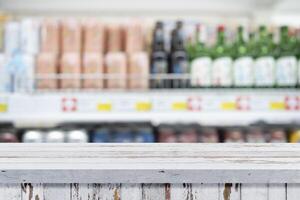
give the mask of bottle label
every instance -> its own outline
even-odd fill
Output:
[[[191,62],[191,82],[192,86],[198,86],[207,87],[211,86],[211,73],[212,59],[209,57],[200,57],[202,58],[197,58]]]
[[[285,56],[287,57],[282,57],[277,60],[276,65],[276,81],[278,86],[295,86],[297,83],[297,61],[296,57],[292,56]]]
[[[154,60],[153,62],[152,69],[152,73],[155,74],[166,74],[167,72],[168,65],[167,61],[163,60]]]
[[[214,60],[212,68],[212,82],[213,86],[216,86],[227,87],[232,85],[232,59],[229,57],[224,57]]]
[[[253,63],[253,61],[252,57],[243,57],[236,59],[233,66],[234,76],[234,85],[238,87],[248,87],[253,85],[254,83]]]
[[[269,87],[274,86],[275,82],[275,62],[274,58],[270,56],[265,56],[267,57],[262,57],[257,59],[255,62],[254,67],[255,85],[258,86],[264,86]]]

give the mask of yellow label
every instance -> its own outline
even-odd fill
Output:
[[[236,110],[237,106],[235,102],[223,102],[221,105],[221,109],[224,110]]]
[[[182,111],[187,110],[187,103],[185,102],[176,102],[172,104],[172,109],[175,111]]]
[[[293,133],[292,134],[290,138],[290,142],[293,143],[300,143],[300,131],[297,131]]]
[[[0,113],[2,113],[7,112],[8,108],[8,105],[7,104],[1,103],[0,106]]]
[[[285,103],[283,102],[270,102],[269,108],[271,109],[269,110],[285,110]]]
[[[136,110],[139,111],[150,111],[152,108],[152,104],[149,102],[137,102],[135,108],[136,106]]]
[[[100,111],[111,111],[112,110],[112,106],[111,103],[99,103],[97,106],[97,110]]]

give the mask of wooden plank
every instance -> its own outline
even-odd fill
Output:
[[[171,200],[193,200],[192,185],[193,184],[182,183],[184,184],[171,184],[171,188],[170,192]]]
[[[142,184],[142,200],[170,200],[170,188],[169,184]]]
[[[268,199],[271,200],[286,200],[286,196],[287,192],[286,188],[286,184],[269,184],[268,187]]]
[[[0,200],[20,200],[21,198],[21,185],[19,184],[0,184]]]
[[[224,184],[220,184],[220,200],[241,200],[241,184],[237,183],[231,184],[233,183],[228,183]]]
[[[44,200],[71,200],[71,185],[69,184],[43,184],[44,190]]]
[[[44,190],[43,184],[39,183],[40,184],[23,183],[25,184],[21,184],[22,192],[22,200],[44,200],[44,196],[43,191],[44,193],[43,188]]]
[[[268,184],[242,184],[241,191],[242,200],[269,200],[268,197]]]
[[[300,183],[300,145],[296,144],[187,144],[68,144],[17,144],[0,144],[0,183],[93,183],[171,183],[175,184],[188,183],[275,183]]]
[[[300,184],[287,184],[287,200],[299,200],[300,194]]]
[[[219,184],[205,184],[201,183],[203,184],[192,184],[192,194],[193,200],[220,200],[220,189]]]
[[[141,200],[142,198],[142,185],[140,184],[122,184],[121,187],[121,192],[120,197],[121,195],[121,200]]]
[[[99,200],[120,200],[120,184],[101,184],[99,189],[100,191],[99,195],[98,193],[96,199]]]

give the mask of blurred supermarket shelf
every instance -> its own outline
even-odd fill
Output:
[[[2,94],[0,97],[0,121],[9,121],[20,127],[33,126],[52,126],[64,122],[140,122],[149,121],[154,123],[160,123],[195,122],[206,125],[245,125],[259,121],[264,121],[268,123],[283,123],[300,122],[300,94],[298,89],[258,89],[254,90],[242,89],[196,89],[194,90],[173,90],[134,91],[128,92],[117,91],[111,92],[106,91],[100,92],[82,92],[78,93],[70,92],[52,93],[18,94]]]

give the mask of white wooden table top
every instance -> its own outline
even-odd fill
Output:
[[[223,183],[229,182],[248,183],[300,183],[300,145],[296,144],[0,144],[0,183],[20,183],[24,182],[39,183],[141,183]]]

